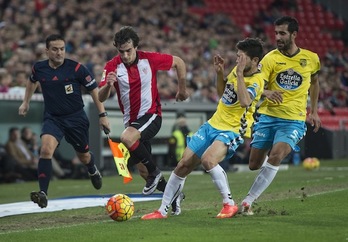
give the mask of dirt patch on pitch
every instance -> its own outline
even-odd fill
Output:
[[[57,227],[68,227],[72,225],[80,224],[84,224],[88,221],[104,221],[110,220],[105,211],[100,212],[99,208],[89,208],[85,214],[81,215],[81,213],[77,214],[74,210],[45,213],[35,214],[16,215],[11,217],[7,217],[7,223],[2,223],[0,227],[0,233],[6,233],[15,231],[38,230]]]

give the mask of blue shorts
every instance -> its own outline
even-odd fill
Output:
[[[187,138],[187,147],[191,149],[200,159],[206,150],[215,140],[219,140],[228,146],[228,150],[224,160],[229,159],[234,155],[238,146],[244,142],[243,138],[238,134],[231,131],[221,130],[216,129],[211,126],[207,121],[198,129],[198,131],[191,136]]]
[[[289,144],[294,151],[297,143],[305,136],[306,132],[306,126],[304,121],[293,120],[289,120],[273,117],[266,115],[261,114],[258,121],[254,124],[252,138],[251,147],[262,149],[269,149],[275,144],[279,142],[283,142]]]
[[[89,121],[86,114],[84,110],[80,111],[69,115],[59,116],[54,116],[47,113],[44,114],[44,118],[43,123],[41,136],[45,134],[49,134],[55,137],[59,143],[64,136],[67,142],[72,145],[76,152],[85,153],[89,151]]]

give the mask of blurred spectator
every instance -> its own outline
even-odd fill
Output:
[[[21,129],[21,139],[26,146],[28,150],[32,153],[36,160],[38,161],[39,157],[39,153],[40,147],[39,147],[37,135],[33,133],[31,128],[27,126],[26,126]],[[56,178],[60,179],[61,178],[65,178],[66,176],[65,172],[61,165],[56,159],[52,159],[52,165],[53,177]]]
[[[52,161],[54,160],[61,168],[64,172],[64,176],[60,177],[64,179],[68,178],[75,179],[89,179],[89,176],[86,168],[78,158],[76,155],[72,158],[67,158],[62,155],[59,149],[57,149],[54,153]]]
[[[0,183],[9,183],[14,182],[21,181],[21,175],[16,171],[15,167],[15,163],[7,153],[4,145],[2,144],[0,144]]]
[[[11,84],[11,86],[8,92],[11,94],[15,95],[19,95],[24,96],[25,92],[26,83],[27,79],[27,75],[23,70],[22,72],[21,70],[17,72],[15,77]]]
[[[119,1],[99,0],[85,1],[83,5],[77,3],[80,1],[65,1],[63,5],[58,1],[41,0],[39,1],[6,1],[1,5],[0,36],[0,67],[4,67],[15,79],[12,85],[21,86],[21,81],[17,82],[17,76],[26,73],[25,80],[31,73],[30,69],[34,61],[46,58],[44,39],[51,33],[60,33],[66,40],[66,57],[81,61],[85,65],[95,74],[95,78],[99,82],[102,75],[102,67],[104,63],[115,55],[115,50],[111,42],[115,29],[119,29],[121,25],[131,25],[136,28],[142,39],[140,46],[143,50],[155,51],[174,54],[182,57],[187,65],[187,78],[190,82],[189,88],[196,93],[189,101],[217,103],[217,99],[213,90],[215,73],[210,67],[212,55],[223,52],[226,57],[226,70],[232,69],[235,62],[235,53],[231,49],[243,36],[258,37],[265,41],[264,48],[267,52],[273,48],[272,40],[267,34],[266,27],[273,25],[273,21],[281,15],[284,9],[299,13],[298,1],[292,0],[286,0],[268,1],[268,4],[263,4],[251,23],[242,27],[236,26],[228,14],[217,13],[195,14],[189,11],[191,6],[199,6],[206,7],[203,0],[182,1],[170,0],[152,0],[142,1],[126,0]],[[333,68],[337,74],[333,76],[334,82],[329,85],[341,105],[347,106],[343,93],[336,90],[348,85],[337,84],[341,77],[340,73],[348,70],[348,50],[338,51],[330,48],[325,58],[331,61],[322,62],[322,69]],[[159,93],[162,100],[173,100],[173,92],[176,88],[175,76],[170,72],[161,74],[158,80]],[[11,86],[11,92],[15,94],[22,94],[22,89]],[[328,82],[325,78],[321,78],[321,83]],[[130,12],[133,17],[128,18]]]
[[[14,163],[15,169],[21,176],[24,181],[31,181],[37,179],[37,169],[38,159],[34,155],[27,147],[25,143],[21,140],[20,135],[19,129],[16,127],[12,127],[9,131],[9,137],[7,142],[5,146],[7,153]]]
[[[341,73],[340,78],[341,85],[339,86],[346,92],[348,92],[348,69],[343,69],[345,70]]]
[[[1,71],[0,74],[0,93],[8,93],[10,89],[12,83],[12,79],[13,79],[11,75],[11,74],[6,71]]]
[[[186,113],[182,110],[181,110],[177,112],[176,120],[173,126],[171,136],[168,141],[169,145],[169,150],[168,154],[169,160],[168,165],[171,167],[175,167],[182,157],[182,155],[186,147],[187,143],[187,137],[192,135],[193,134],[189,128],[187,122]]]
[[[30,151],[34,154],[34,156],[38,157],[39,153],[39,146],[37,138],[35,133],[33,133],[31,128],[27,126],[24,126],[21,130],[21,138],[22,140]]]
[[[337,107],[337,100],[335,100],[333,91],[331,87],[328,83],[324,82],[321,85],[320,91],[319,94],[319,101],[318,106],[319,108],[329,110],[329,112],[333,115],[335,115],[334,108],[336,105]]]
[[[28,79],[28,76],[26,72],[20,70],[16,73],[15,78],[13,82],[13,86],[26,87],[26,83]]]

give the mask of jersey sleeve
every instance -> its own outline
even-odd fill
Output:
[[[313,75],[317,73],[321,69],[320,60],[317,54],[313,53],[312,58],[312,62],[314,63],[313,70],[311,74]]]
[[[36,83],[38,80],[36,76],[36,73],[37,63],[32,66],[32,71],[30,77],[29,75],[29,79],[32,83]]]
[[[79,63],[78,65],[80,65],[78,68],[78,79],[81,84],[82,85],[89,91],[91,91],[96,88],[97,88],[97,84],[95,79],[92,73],[83,65]]]
[[[102,86],[106,85],[106,77],[108,74],[108,73],[112,71],[112,66],[114,66],[113,68],[115,72],[115,69],[116,71],[115,67],[116,66],[112,65],[111,61],[109,61],[105,64],[102,75],[100,82],[98,86],[100,87],[104,87]]]
[[[259,70],[263,73],[264,80],[267,82],[269,82],[268,78],[271,76],[272,67],[271,62],[272,56],[271,58],[269,54],[267,54],[260,62],[259,66]]]
[[[35,76],[35,66],[33,66],[32,69],[31,76],[30,74],[29,80],[33,83],[37,82],[36,81]]]
[[[168,70],[172,67],[173,63],[173,56],[168,54],[163,53],[151,52],[143,52],[147,57],[150,60],[151,64],[155,70],[164,70],[162,71]]]
[[[257,73],[259,74],[253,74],[255,75],[251,78],[251,82],[248,84],[247,88],[247,91],[250,93],[251,97],[252,100],[257,99],[260,97],[262,92],[263,92],[264,86],[264,79],[262,73]]]

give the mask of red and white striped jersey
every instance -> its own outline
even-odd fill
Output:
[[[114,71],[117,75],[117,81],[114,85],[116,90],[118,102],[121,110],[124,115],[123,121],[126,126],[144,115],[148,113],[162,115],[161,105],[157,87],[157,79],[156,75],[158,70],[169,70],[173,63],[173,56],[168,54],[159,53],[155,52],[137,51],[137,56],[135,62],[130,66],[124,65],[119,54],[105,64],[102,80],[99,85],[100,88],[106,84],[106,77],[108,73]]]

